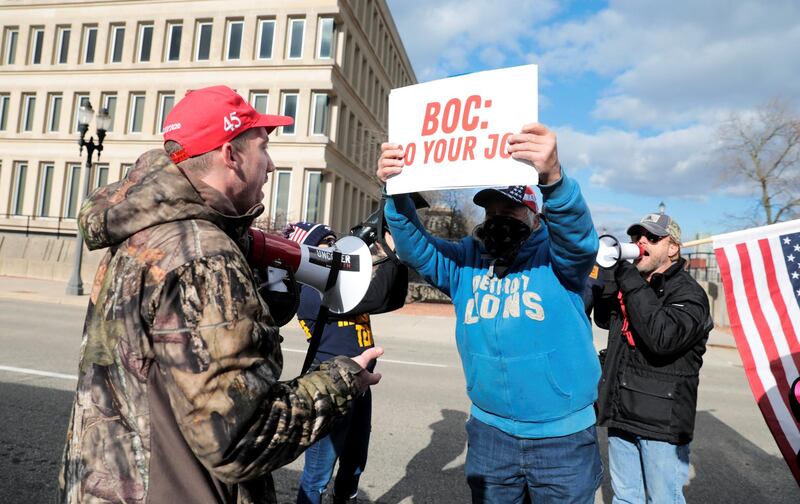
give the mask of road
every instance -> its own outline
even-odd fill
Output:
[[[360,501],[387,504],[412,503],[462,503],[471,500],[463,473],[466,443],[464,428],[469,404],[464,393],[464,379],[452,339],[453,320],[445,317],[418,317],[390,314],[373,318],[376,340],[387,350],[378,367],[385,377],[374,391],[373,433],[368,467],[361,481]],[[0,496],[0,502],[52,502],[58,469],[74,389],[83,312],[80,308],[61,305],[0,299]],[[716,503],[797,503],[800,494],[754,402],[736,350],[723,347],[711,347],[702,371],[696,433],[692,446],[690,480],[686,493],[689,502]],[[304,338],[293,322],[284,328],[285,379],[300,369],[304,350]],[[293,502],[303,457],[274,473],[280,502]],[[611,502],[608,477],[598,492],[597,502]],[[600,428],[602,449],[605,453],[605,431]],[[596,344],[602,344],[602,331],[596,332]]]

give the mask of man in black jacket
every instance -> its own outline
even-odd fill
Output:
[[[697,282],[684,270],[685,260],[680,257],[680,228],[676,222],[665,214],[649,214],[638,223],[629,227],[627,232],[643,251],[642,257],[631,263],[621,261],[613,274],[614,281],[606,283],[602,298],[595,303],[595,321],[599,327],[609,329],[608,344],[598,396],[598,424],[608,427],[610,470],[615,503],[657,502],[684,503],[682,487],[688,479],[689,461],[689,445],[693,437],[700,369],[708,335],[712,327],[707,296]]]

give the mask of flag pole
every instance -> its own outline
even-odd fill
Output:
[[[682,243],[681,246],[683,248],[690,248],[709,243],[713,242],[713,236]]]

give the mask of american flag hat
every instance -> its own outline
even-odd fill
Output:
[[[538,207],[535,194],[533,187],[529,186],[510,186],[503,188],[490,188],[479,191],[473,198],[473,202],[477,205],[485,208],[489,201],[499,196],[509,199],[515,202],[526,206],[535,213],[538,213]]]
[[[289,225],[283,231],[284,237],[298,243],[313,246],[318,246],[326,237],[331,236],[336,237],[336,234],[331,227],[324,224],[301,221]]]

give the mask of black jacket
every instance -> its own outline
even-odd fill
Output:
[[[598,395],[598,424],[650,439],[684,445],[692,440],[695,420],[699,374],[708,335],[712,327],[707,296],[697,282],[684,269],[685,260],[680,259],[663,273],[654,275],[648,285],[634,266],[626,262],[621,263],[615,274],[616,285],[607,285],[603,296],[595,304],[595,321],[599,327],[609,329],[608,343]],[[622,291],[635,346],[631,346],[622,332],[623,319],[617,296],[617,287]]]

